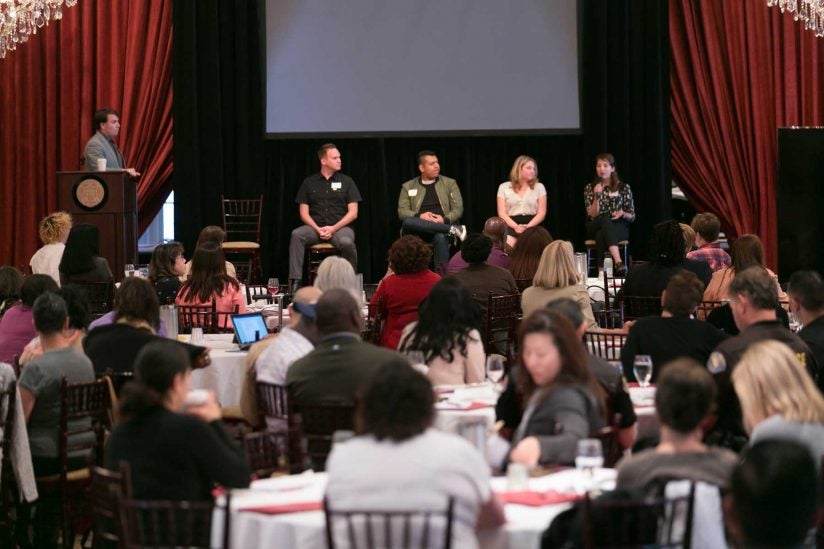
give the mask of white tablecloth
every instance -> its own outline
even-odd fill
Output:
[[[245,373],[246,352],[237,350],[237,346],[232,344],[233,334],[206,334],[202,345],[210,348],[211,364],[205,368],[193,370],[189,386],[193,389],[208,389],[215,392],[218,402],[223,407],[239,407],[240,399]],[[181,337],[181,339],[188,341],[189,336]]]
[[[309,473],[254,482],[250,490],[234,490],[231,502],[231,548],[264,549],[274,546],[312,549],[325,547],[325,520],[323,510],[272,515],[239,510],[259,506],[322,501],[327,479],[326,473]],[[507,522],[501,530],[482,532],[479,537],[481,548],[529,549],[539,547],[541,534],[558,514],[571,507],[570,502],[540,507],[506,504],[504,508]],[[573,468],[550,475],[529,480],[529,489],[537,491],[555,490],[561,492],[579,491],[583,485],[583,476]],[[595,483],[602,489],[614,488],[615,471],[611,469],[598,469],[595,474]],[[213,546],[219,546],[222,539],[223,523],[223,511],[219,504],[215,511],[212,530]],[[506,491],[506,478],[492,478],[491,485],[495,492]]]

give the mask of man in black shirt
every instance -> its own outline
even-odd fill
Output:
[[[788,288],[790,307],[803,327],[798,333],[799,337],[809,346],[820,368],[824,363],[824,282],[817,272],[809,270],[795,272],[790,278]],[[824,375],[818,372],[817,386],[824,392]]]
[[[305,247],[324,241],[329,242],[339,249],[342,256],[352,264],[353,268],[357,273],[357,253],[354,230],[348,225],[358,217],[358,204],[362,199],[355,182],[349,177],[339,172],[341,165],[341,154],[334,144],[329,143],[319,147],[318,156],[321,166],[320,172],[306,178],[302,183],[298,191],[295,202],[299,204],[300,220],[305,224],[292,231],[290,243],[290,254],[289,277],[294,287],[294,281],[301,280]]]
[[[753,266],[737,274],[729,286],[730,307],[740,334],[721,342],[708,359],[707,366],[718,386],[717,422],[706,438],[708,443],[727,447],[738,452],[746,443],[747,436],[743,426],[740,404],[731,382],[732,371],[743,354],[752,343],[765,340],[776,340],[790,347],[815,380],[818,368],[812,353],[804,341],[785,327],[777,318],[775,309],[778,305],[778,296],[775,282],[767,270],[759,266]]]

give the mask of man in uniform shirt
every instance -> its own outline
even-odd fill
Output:
[[[820,368],[824,363],[824,282],[817,272],[810,270],[796,271],[790,278],[787,289],[791,311],[795,314],[798,320],[803,327],[798,333],[799,337],[809,346]],[[819,372],[817,383],[820,390],[824,391],[824,376]]]
[[[805,366],[813,379],[817,378],[818,369],[810,348],[798,336],[787,329],[777,318],[775,309],[779,305],[775,281],[763,267],[753,266],[737,274],[729,286],[730,305],[739,334],[720,343],[708,359],[707,366],[718,386],[717,423],[707,435],[707,440],[710,444],[721,445],[738,452],[746,444],[747,436],[743,426],[740,404],[731,382],[731,374],[740,358],[751,344],[765,340],[777,340],[789,346]]]
[[[434,152],[426,150],[418,153],[418,165],[421,175],[404,183],[400,192],[398,203],[398,214],[402,224],[402,233],[415,235],[433,243],[435,270],[440,271],[449,258],[449,246],[448,235],[463,240],[466,236],[466,227],[457,224],[463,212],[462,195],[455,180],[441,175],[438,159]]]
[[[289,276],[290,282],[294,290],[301,279],[305,249],[306,245],[314,245],[322,241],[331,243],[340,251],[342,256],[352,264],[353,268],[357,273],[357,253],[354,230],[349,226],[358,217],[358,204],[362,199],[355,182],[349,177],[339,172],[341,165],[341,154],[334,144],[328,143],[320,147],[318,154],[321,167],[319,172],[306,178],[301,184],[295,200],[299,205],[299,216],[304,225],[293,230],[291,234]]]

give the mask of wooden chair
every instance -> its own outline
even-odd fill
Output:
[[[103,373],[96,374],[96,379],[100,379],[107,377],[111,380],[112,388],[116,395],[120,396],[122,388],[125,384],[134,380],[134,373],[130,371],[115,371],[108,369]]]
[[[233,311],[217,311],[215,300],[212,300],[211,305],[178,305],[178,333],[183,334],[190,334],[193,327],[201,327],[204,334],[230,333],[233,332],[233,326],[231,320],[231,316],[238,313],[238,307],[236,304]]]
[[[303,280],[306,285],[313,285],[316,277],[318,268],[323,260],[328,257],[333,256],[340,255],[340,250],[335,246],[328,242],[321,242],[321,243],[305,246]]]
[[[114,281],[108,281],[106,282],[73,282],[70,284],[79,287],[88,299],[91,316],[93,320],[99,318],[105,314],[113,310],[114,290]]]
[[[293,473],[303,471],[307,463],[316,471],[325,471],[325,463],[332,446],[333,434],[337,431],[354,431],[354,406],[351,402],[337,401],[327,401],[310,404],[303,404],[296,402],[293,397],[289,395],[290,410],[288,416],[289,429],[292,437],[290,442],[295,441],[290,447],[290,469]]]
[[[367,307],[367,317],[365,321],[363,335],[363,340],[379,346],[381,336],[384,326],[385,315],[384,304],[384,297],[380,297],[375,304],[369,303]]]
[[[484,344],[488,354],[497,353],[506,357],[509,364],[515,359],[515,344],[518,324],[522,316],[520,303],[521,297],[519,293],[496,295],[490,292],[487,298],[487,314],[484,326]]]
[[[272,304],[274,300],[271,294],[269,294],[267,286],[263,285],[256,285],[246,283],[246,299],[249,304],[255,303],[260,301],[264,301],[268,304]]]
[[[662,309],[661,296],[633,296],[621,295],[616,298],[616,304],[621,308],[624,321],[635,320],[647,316],[660,316]]]
[[[627,338],[627,334],[617,334],[587,331],[584,335],[584,341],[588,352],[607,361],[620,361],[621,350],[625,343]]]
[[[126,462],[121,462],[119,471],[113,471],[97,466],[91,467],[91,480],[89,490],[89,496],[94,522],[94,529],[93,548],[109,547],[113,548],[119,547],[122,536],[122,531],[118,509],[121,500],[132,498],[131,488],[130,469]]]
[[[2,461],[0,461],[0,547],[13,547],[15,536],[15,518],[11,512],[15,505],[14,489],[16,485],[11,460],[11,444],[14,431],[17,389],[16,381],[12,379],[8,385],[0,390],[0,431],[2,435],[0,442],[0,448],[2,452]]]
[[[281,385],[274,384],[258,380],[255,384],[255,389],[258,406],[258,411],[262,424],[267,420],[282,421],[286,421],[288,417],[288,404],[286,387]]]
[[[618,329],[622,327],[624,322],[621,309],[609,308],[611,309],[603,309],[597,310],[593,309],[593,313],[595,320],[599,327],[607,329]]]
[[[725,302],[718,300],[714,301],[710,300],[708,301],[701,301],[698,305],[695,314],[696,319],[701,320],[706,320],[707,316],[715,309],[722,306]]]
[[[693,517],[693,504],[695,487],[692,483],[688,495],[672,498],[663,497],[663,487],[660,495],[636,500],[602,499],[592,500],[587,492],[581,506],[583,522],[584,547],[588,549],[611,547],[639,547],[643,546],[661,548],[676,547],[690,548]]]
[[[604,302],[604,308],[618,308],[617,299],[618,293],[621,289],[625,280],[625,276],[608,276],[605,271],[603,274]]]
[[[326,536],[328,548],[345,547],[351,549],[363,548],[368,549],[390,547],[401,547],[408,549],[451,548],[454,511],[454,498],[449,498],[444,509],[440,510],[391,511],[379,510],[335,510],[327,497],[324,501],[324,509],[326,520]]]
[[[254,264],[252,260],[244,260],[242,261],[235,261],[233,264],[235,267],[236,276],[235,277],[240,283],[248,286],[254,278]]]
[[[147,501],[128,498],[121,501],[119,508],[123,535],[123,548],[128,549],[141,549],[146,547],[165,548],[174,548],[178,547],[211,549],[212,518],[215,504],[205,501],[171,501],[155,500]],[[231,514],[228,510],[232,494],[227,491],[225,495],[226,507],[224,514],[223,537],[222,547],[229,548]]]
[[[243,443],[248,461],[253,474],[258,478],[266,478],[277,472],[287,474],[289,470],[288,463],[288,440],[286,432],[261,431],[244,435]]]
[[[222,245],[225,255],[233,257],[246,258],[249,263],[248,282],[262,278],[262,270],[260,256],[261,227],[263,197],[262,193],[257,199],[228,199],[221,195],[223,222],[223,228],[226,233],[226,240]]]
[[[108,383],[102,379],[90,383],[69,384],[64,377],[61,384],[58,447],[59,473],[53,475],[37,478],[38,491],[42,496],[53,495],[59,498],[63,547],[72,548],[75,532],[74,523],[75,515],[84,515],[75,511],[87,503],[87,491],[90,481],[89,468],[70,470],[69,454],[89,452],[89,464],[102,465],[104,434],[109,422],[111,407]]]

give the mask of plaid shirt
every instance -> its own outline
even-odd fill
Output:
[[[707,262],[710,266],[713,272],[715,272],[731,265],[731,259],[728,253],[721,248],[719,242],[714,242],[703,245],[698,250],[690,251],[687,255],[687,259],[702,261]]]

